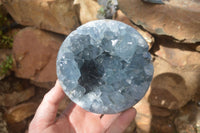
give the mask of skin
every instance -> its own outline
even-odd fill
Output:
[[[70,103],[66,109],[61,116],[57,117],[56,118],[58,107],[58,106],[61,101],[65,96],[65,94],[62,89],[58,81],[57,80],[55,87],[52,88],[44,97],[40,105],[37,110],[35,115],[29,126],[29,133],[123,133],[123,132],[133,120],[136,115],[136,111],[133,107],[123,112],[116,114],[107,115],[103,115],[103,117],[99,117],[102,115],[89,112],[83,109],[74,103]]]

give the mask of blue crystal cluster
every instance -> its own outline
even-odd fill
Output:
[[[96,21],[92,21],[81,26],[71,33],[64,41],[60,48],[57,59],[57,76],[64,91],[69,98],[84,109],[94,113],[105,114],[110,114],[117,113],[129,108],[138,102],[145,94],[151,82],[153,74],[153,66],[151,63],[151,57],[148,51],[148,45],[140,34],[133,28],[121,22],[110,20],[98,20]]]

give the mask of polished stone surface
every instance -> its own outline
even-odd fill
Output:
[[[138,102],[145,94],[151,82],[153,74],[153,66],[151,63],[151,57],[148,51],[148,46],[143,37],[133,28],[121,22],[110,20],[95,20],[97,21],[92,21],[81,26],[71,33],[65,40],[60,48],[57,59],[57,72],[58,78],[64,91],[69,98],[84,109],[94,113],[105,114],[111,114],[120,112],[129,108]]]

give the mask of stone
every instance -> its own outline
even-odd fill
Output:
[[[0,81],[0,87],[1,93],[7,93],[8,92],[9,94],[11,86],[11,85],[9,81],[5,81],[5,79],[1,80]]]
[[[137,111],[137,114],[135,119],[136,127],[137,127],[136,129],[137,133],[149,133],[151,129],[152,115],[151,106],[148,100],[149,95],[151,91],[151,89],[150,87],[145,95],[134,107]]]
[[[118,4],[117,0],[98,0],[98,2],[101,6],[101,9],[99,9],[97,17],[100,19],[112,19],[115,15],[116,12],[118,8]]]
[[[175,67],[195,69],[195,68],[200,67],[200,53],[195,50],[192,46],[190,46],[191,44],[177,43],[165,38],[159,37],[161,38],[157,38],[157,42],[155,42],[159,45],[155,45],[154,49],[152,50],[155,54],[156,55],[162,58]],[[195,44],[192,44],[193,45],[195,46]],[[200,72],[199,73],[200,75]]]
[[[0,95],[9,94],[13,93],[14,92],[21,92],[26,90],[24,89],[34,88],[36,88],[31,85],[30,84],[28,80],[27,80],[16,78],[15,76],[11,75],[2,80],[0,80]]]
[[[7,124],[5,120],[3,119],[3,115],[0,111],[0,132],[3,133],[9,133],[7,128]]]
[[[36,1],[28,0],[24,1],[18,0],[2,0],[3,6],[5,6],[7,10],[11,15],[16,22],[22,25],[29,26],[33,26],[38,28],[47,30],[67,35],[73,30],[80,25],[78,16],[76,6],[73,5],[73,0],[46,0],[48,1],[40,0],[34,0]]]
[[[155,72],[154,73],[154,77],[151,84],[151,88],[152,90],[149,97],[149,101],[151,105],[172,110],[176,110],[184,106],[185,105],[193,98],[199,87],[199,82],[200,72],[198,67],[185,67],[181,68],[179,67],[175,67],[168,62],[162,58],[158,57],[153,57],[155,58],[154,63]]]
[[[151,111],[153,116],[163,117],[167,117],[171,115],[171,114],[170,110],[169,110],[165,108],[160,108],[156,106],[150,106]]]
[[[25,121],[20,121],[22,122],[12,123],[8,123],[8,127],[9,133],[24,133],[24,132],[27,127],[27,122]]]
[[[195,71],[197,75],[196,78],[199,79],[198,74],[200,75],[200,62],[199,57],[200,59],[200,54],[197,49],[199,45],[199,43],[193,44],[178,43],[171,41],[168,39],[162,37],[158,38],[156,43],[160,45],[153,45],[155,46],[152,50],[155,54],[156,55],[162,58],[172,65],[173,67],[177,67],[181,69],[187,69],[191,71]],[[199,90],[196,91],[194,98],[193,96],[193,100],[197,102],[200,101],[199,95],[200,89],[200,87],[195,87]],[[198,84],[197,82],[197,86],[200,86],[199,82]],[[189,78],[188,80],[190,80]]]
[[[116,13],[116,17],[114,18],[115,20],[120,21],[131,26],[135,29],[141,34],[148,44],[149,48],[149,51],[151,49],[155,41],[154,37],[149,33],[141,29],[137,26],[133,24],[125,14],[120,10],[119,9]]]
[[[198,104],[199,104],[200,107],[200,96],[199,98],[200,94],[200,86],[197,90],[197,93],[196,91],[195,95],[192,100],[196,102]]]
[[[35,103],[41,103],[43,99],[45,94],[48,93],[51,88],[45,89],[47,88],[43,88],[37,87],[35,89],[37,95],[36,95],[29,100],[28,101],[28,102]],[[54,85],[55,85],[55,84],[54,83]]]
[[[77,12],[79,12],[79,16],[81,24],[84,24],[88,22],[93,20],[97,20],[97,18],[98,10],[100,9],[100,5],[94,0],[74,0],[74,5],[78,6],[81,9]]]
[[[38,83],[44,83],[55,82],[57,78],[56,73],[56,59],[57,53],[61,44],[64,39],[64,37],[60,35],[48,32],[33,28],[29,27],[25,28],[17,33],[14,39],[13,48],[13,52],[12,50],[14,61],[14,67],[15,75],[18,77],[22,78],[29,79]]]
[[[158,117],[154,116],[152,119],[151,127],[151,131],[149,132],[154,133],[176,133],[176,129],[174,123],[173,124],[173,119],[166,117],[168,118],[164,117]]]
[[[31,88],[28,88],[25,90],[17,92],[15,91],[11,93],[6,94],[4,93],[0,95],[0,106],[3,106],[10,107],[22,102],[25,101],[29,99],[35,95],[35,91],[34,87],[29,87]]]
[[[190,102],[192,103],[190,103],[181,109],[180,110],[179,114],[178,115],[175,119],[175,120],[174,124],[175,122],[176,128],[178,133],[187,133],[185,132],[192,133],[200,133],[200,107],[199,107],[194,103]]]
[[[200,53],[195,49],[200,45],[197,43],[195,44],[177,43],[164,37],[160,37],[156,39],[156,44],[152,50],[155,55],[160,57],[167,61],[172,67],[175,67],[179,69],[180,71],[180,73],[182,73],[181,71],[185,72],[185,69],[187,69],[187,71],[195,72],[195,75],[194,75],[199,81],[200,79],[200,57]],[[192,80],[189,78],[185,78],[185,76],[184,76],[184,80],[188,80],[188,81],[184,81],[189,83],[188,86],[192,86],[187,88],[195,88],[197,89],[194,97],[193,96],[193,100],[197,102],[200,101],[199,95],[200,93],[200,84],[199,82],[195,83],[189,81]],[[192,92],[195,89],[191,89]],[[195,84],[196,86],[196,87],[192,85]],[[160,69],[162,69],[161,67]]]
[[[56,81],[43,82],[39,82],[31,80],[30,83],[38,87],[43,88],[49,89],[54,87],[56,82]]]
[[[91,112],[102,114],[108,114],[117,113],[129,108],[138,102],[143,97],[149,86],[153,75],[153,66],[151,63],[151,56],[148,50],[148,45],[140,34],[134,29],[132,27],[120,22],[112,20],[99,20],[90,22],[78,28],[67,37],[60,48],[57,58],[57,72],[58,78],[63,89],[70,99],[83,108]]]
[[[181,1],[179,0],[170,0],[165,2],[165,4],[152,4],[146,3],[141,0],[118,0],[119,4],[119,8],[137,25],[141,26],[148,31],[154,34],[171,36],[181,42],[187,42],[191,43],[200,42],[200,31],[199,33],[200,25],[200,4],[198,0],[192,0],[194,1],[188,0]]]
[[[136,128],[136,132],[138,133],[142,133],[159,132],[166,132],[170,133],[170,132],[175,130],[173,122],[171,119],[171,112],[168,110],[164,108],[160,108],[155,106],[152,106],[149,101],[149,97],[151,93],[152,90],[151,87],[150,87],[145,95],[134,107],[136,108],[137,112],[136,119],[135,117]]]
[[[30,102],[28,103],[26,103],[20,104],[9,109],[6,113],[6,118],[9,123],[15,123],[20,122],[33,115],[34,115],[37,108],[39,104],[38,103],[34,103]]]
[[[198,46],[196,46],[196,49],[195,47],[196,51],[200,52],[200,42]]]

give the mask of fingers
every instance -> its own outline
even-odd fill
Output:
[[[136,114],[136,110],[133,108],[126,110],[125,112],[121,113],[122,114],[118,117],[117,118],[110,126],[107,131],[107,133],[123,133],[123,132],[129,125],[133,120],[135,118]]]
[[[55,120],[59,103],[64,97],[65,95],[58,81],[58,79],[55,86],[55,87],[52,88],[44,97],[40,105],[37,110],[35,115],[31,123],[38,125],[40,124],[40,128],[45,128],[49,126],[50,125],[55,122]]]
[[[108,129],[109,127],[117,118],[118,117],[120,116],[120,113],[116,113],[118,114],[110,114],[104,115],[101,119],[101,124],[102,124],[104,129]]]
[[[82,119],[93,117],[97,119],[100,119],[100,115],[102,114],[97,114],[90,112],[87,111],[76,104],[72,102],[66,109],[64,112],[65,117],[66,117],[70,116],[68,117],[75,119],[73,120],[78,120],[79,122],[80,118],[84,118]]]
[[[70,103],[66,109],[63,113],[63,114],[58,121],[58,123],[62,123],[65,122],[66,124],[67,120],[71,125],[75,125],[73,127],[76,132],[88,132],[93,131],[93,132],[97,130],[102,130],[102,127],[100,121],[101,120],[100,117],[101,114],[97,114],[89,112],[85,110],[76,104],[72,102],[73,103]]]
[[[76,104],[72,102],[68,105],[68,106],[63,113],[64,114],[60,117],[64,116],[67,117],[71,115],[72,115],[76,114],[74,115],[78,114],[85,115],[90,115],[94,116],[98,118],[100,118],[101,114],[97,114],[90,112],[87,111]]]
[[[62,113],[57,119],[58,120],[63,120],[63,118],[65,122],[66,118],[68,121],[68,118],[73,111],[76,106],[77,105],[73,102],[70,102],[67,106],[66,108]]]

